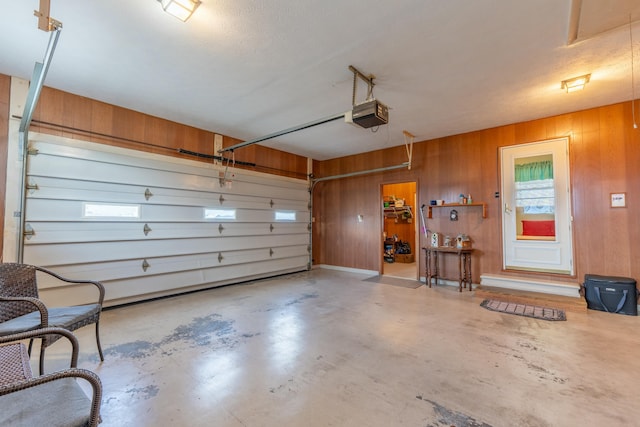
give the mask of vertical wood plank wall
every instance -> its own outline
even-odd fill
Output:
[[[427,224],[428,228],[450,234],[464,232],[472,237],[477,253],[474,259],[473,271],[475,279],[482,273],[495,274],[502,270],[500,201],[493,196],[499,189],[498,147],[570,135],[570,153],[575,245],[576,282],[586,273],[610,274],[640,278],[640,191],[640,131],[632,128],[631,103],[627,102],[562,115],[415,143],[412,168],[319,183],[314,189],[314,212],[313,245],[314,263],[372,270],[380,270],[382,244],[381,237],[380,184],[416,181],[419,189],[417,209],[437,197],[453,202],[459,193],[471,193],[475,201],[485,201],[488,205],[488,217],[483,219],[478,208],[459,209],[459,222],[449,222],[447,209],[437,210]],[[168,121],[45,87],[35,115],[35,131],[178,156],[177,147],[213,155],[213,133]],[[401,146],[363,154],[314,163],[314,176],[321,177],[400,164],[406,161],[405,148]],[[236,152],[236,160],[259,163],[257,170],[298,177],[306,175],[306,158],[255,145]],[[10,77],[0,74],[0,168],[5,168]],[[609,208],[610,192],[627,192],[627,208]],[[0,173],[0,195],[4,200],[5,174]],[[51,126],[46,123],[87,130],[94,134]],[[224,136],[224,147],[239,141]],[[354,219],[361,213],[365,222],[359,223]],[[537,275],[541,278],[558,279],[554,276]],[[426,243],[421,235],[421,247]]]
[[[31,131],[79,139],[160,154],[197,160],[197,157],[178,153],[178,148],[208,155],[214,155],[214,132],[208,131],[177,123],[76,95],[50,88],[44,87],[41,94],[40,100],[34,113]],[[290,177],[305,179],[307,174],[307,158],[261,146],[257,144],[235,151],[235,161],[254,163],[255,167],[238,166],[238,167]],[[223,147],[230,146],[242,141],[223,135]]]
[[[585,273],[618,275],[640,279],[640,131],[632,128],[631,103],[627,102],[531,121],[421,142],[414,145],[412,168],[319,183],[314,190],[314,263],[379,271],[381,261],[375,252],[379,246],[379,235],[382,228],[380,216],[373,211],[377,206],[380,184],[406,181],[418,181],[418,208],[434,198],[454,202],[460,193],[471,194],[474,200],[488,203],[488,216],[483,220],[481,207],[458,208],[459,222],[449,221],[449,208],[434,209],[433,219],[427,219],[428,229],[452,235],[462,232],[471,235],[475,250],[473,269],[474,281],[478,283],[480,274],[508,274],[527,277],[532,274],[541,279],[561,280],[565,277],[544,274],[502,272],[500,199],[493,197],[500,189],[498,152],[500,147],[570,135],[570,152],[576,276],[566,281],[581,282]],[[314,162],[314,173],[316,178],[399,164],[407,160],[402,146],[354,156]],[[627,208],[610,208],[610,193],[627,192]],[[365,212],[365,223],[355,224],[352,220],[356,214]],[[424,276],[424,255],[420,253],[421,272]],[[420,248],[427,243],[422,234]]]

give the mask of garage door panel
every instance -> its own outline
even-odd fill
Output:
[[[306,266],[307,246],[288,246],[286,247],[265,248],[241,251],[233,251],[216,253],[192,254],[179,256],[161,257],[118,261],[53,266],[56,272],[66,277],[78,279],[86,279],[94,277],[99,277],[106,282],[173,273],[180,271],[201,270],[209,268],[213,268],[245,265],[244,269],[252,270],[257,263],[276,261],[284,259],[298,259],[297,266],[302,268]],[[49,277],[44,276],[39,279],[39,287],[43,289],[64,288],[68,286],[66,283],[58,281]]]
[[[204,206],[217,207],[232,206],[236,208],[259,209],[279,209],[308,210],[308,204],[306,200],[301,200],[261,196],[246,196],[233,194],[208,188],[197,190],[179,190],[154,186],[141,186],[129,184],[121,184],[84,180],[80,181],[63,178],[35,176],[31,175],[28,182],[33,189],[28,192],[31,199],[76,200],[109,203],[132,203],[189,206]]]
[[[33,235],[28,238],[26,245],[61,243],[75,243],[101,241],[158,240],[188,238],[223,237],[266,235],[277,238],[283,235],[296,234],[307,235],[309,226],[305,223],[237,223],[211,222],[207,223],[195,222],[191,223],[125,222],[39,222],[33,221],[26,224],[28,229],[33,230]]]
[[[103,282],[109,294],[109,299],[105,302],[105,307],[136,301],[190,291],[238,283],[238,266],[221,266],[209,269],[171,272],[167,274],[143,276],[127,279]],[[254,268],[243,271],[243,280],[248,280],[273,276],[273,271],[279,271],[281,274],[300,271],[304,257],[266,261],[256,264]],[[81,304],[90,300],[91,296],[83,293],[69,293],[56,288],[48,288],[41,291],[41,298],[51,305],[58,305]],[[180,283],[181,287],[176,290],[176,283]]]
[[[190,176],[205,176],[219,178],[225,175],[233,180],[240,178],[246,182],[263,183],[267,179],[270,187],[292,188],[291,181],[298,181],[287,177],[249,172],[202,162],[158,155],[116,147],[101,145],[75,139],[64,138],[32,132],[30,136],[30,152],[35,151],[52,161],[57,157],[79,161],[88,161],[119,166],[131,166],[136,169],[145,169],[182,174]],[[38,157],[30,155],[29,159],[31,164]],[[36,170],[29,173],[37,175],[40,171]],[[181,186],[175,188],[184,189],[187,187]],[[301,187],[293,189],[300,191]],[[41,170],[46,171],[46,167]],[[235,174],[232,178],[231,173]]]
[[[275,221],[275,209],[266,208],[262,209],[245,209],[229,204],[223,207],[195,206],[164,205],[136,203],[104,202],[94,201],[28,198],[26,204],[26,208],[29,213],[27,220],[31,222],[42,221],[104,221],[105,217],[99,217],[85,216],[86,205],[115,205],[129,207],[137,207],[138,215],[134,217],[129,216],[117,217],[106,217],[114,221],[129,221],[133,220],[146,221],[170,221],[174,222],[195,221],[215,222],[224,220],[209,219],[205,218],[206,211],[212,209],[229,210],[234,212],[235,222],[266,222]],[[308,212],[302,211],[293,211],[301,221],[308,220]]]
[[[90,177],[90,181],[115,183],[119,184],[152,185],[167,187],[191,189],[204,188],[214,188],[214,184],[218,184],[218,179],[213,176],[207,176],[180,173],[141,166],[112,163],[81,158],[63,157],[55,155],[47,155],[38,149],[38,154],[29,156],[29,175],[35,177],[39,176],[60,178],[70,180],[83,181]]]
[[[23,262],[44,266],[70,278],[99,280],[105,284],[107,305],[181,292],[192,289],[244,281],[254,277],[265,277],[308,268],[310,237],[309,193],[307,181],[241,170],[227,170],[227,182],[219,181],[225,169],[208,164],[56,137],[35,134],[37,141],[30,144],[38,153],[29,156],[27,182],[34,185],[25,202],[25,229],[29,232],[23,244]],[[138,207],[135,217],[85,216],[86,203]],[[45,281],[42,285],[49,297],[71,301],[85,299],[85,290]],[[205,219],[205,209],[235,210],[235,218]],[[278,221],[275,214],[279,211],[295,215],[294,221]]]
[[[287,235],[286,239],[282,236],[247,236],[226,238],[224,237],[210,238],[182,239],[112,242],[88,242],[68,244],[25,245],[25,258],[30,259],[29,263],[37,265],[62,265],[67,264],[147,258],[163,256],[205,253],[224,253],[234,251],[244,251],[256,248],[262,248],[266,249],[283,246],[308,244],[308,235]]]
[[[227,194],[241,194],[264,198],[280,198],[285,199],[305,196],[306,188],[301,189],[288,186],[283,186],[281,181],[259,180],[251,179],[237,170],[227,173],[229,185],[221,185],[219,170],[212,169],[195,169],[190,173],[178,172],[162,169],[164,165],[160,163],[152,167],[147,167],[104,162],[79,158],[63,157],[55,155],[48,155],[38,149],[38,153],[29,157],[29,179],[36,183],[39,177],[57,178],[72,181],[88,181],[126,185],[131,185],[170,188],[178,190],[188,190],[215,191],[224,188]]]

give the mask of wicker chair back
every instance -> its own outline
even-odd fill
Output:
[[[36,277],[36,268],[31,265],[12,263],[2,263],[0,266],[0,296],[5,297],[25,297],[38,298],[38,291]],[[25,301],[13,301],[9,302],[5,301],[0,306],[0,322],[2,322],[36,311],[34,305]]]

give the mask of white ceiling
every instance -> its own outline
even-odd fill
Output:
[[[390,122],[374,131],[335,121],[260,143],[275,148],[321,160],[404,144],[403,129],[415,135],[419,141],[625,101],[632,99],[630,15],[636,76],[640,76],[640,0],[574,0],[573,10],[571,0],[322,0],[206,0],[186,24],[164,13],[156,0],[51,0],[51,16],[64,24],[45,85],[189,125],[247,140],[351,110],[353,76],[348,65],[375,76],[374,96],[390,108]],[[38,29],[33,11],[39,8],[39,0],[0,0],[0,73],[29,79],[36,61],[42,61],[50,35]],[[567,94],[560,89],[560,80],[592,72],[591,81],[584,91]],[[366,86],[361,80],[358,85],[357,101],[365,100]],[[577,41],[570,44],[572,27]]]

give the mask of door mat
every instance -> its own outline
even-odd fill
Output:
[[[363,280],[363,281],[390,285],[408,288],[416,289],[425,284],[424,283],[416,280],[398,278],[382,275],[378,275]]]
[[[566,316],[564,310],[545,307],[522,304],[495,300],[485,299],[480,305],[489,310],[505,313],[552,321],[566,321]]]

